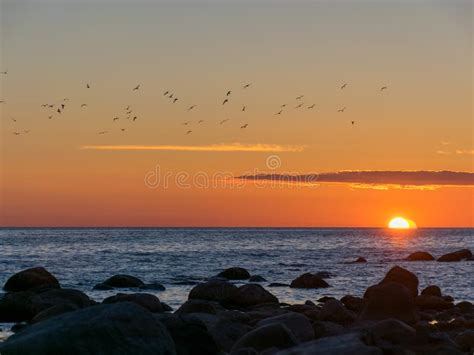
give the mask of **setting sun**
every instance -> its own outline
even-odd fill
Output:
[[[397,218],[394,218],[389,222],[388,227],[392,229],[405,229],[416,228],[416,224],[412,221],[411,220],[400,217],[395,217]]]

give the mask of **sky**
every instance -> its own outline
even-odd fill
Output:
[[[473,120],[473,6],[470,0],[436,1],[409,0],[357,1],[222,1],[0,0],[0,72],[0,102],[1,125],[0,226],[202,226],[381,227],[396,215],[411,218],[420,227],[474,227]],[[168,91],[178,100],[174,103],[164,92]]]

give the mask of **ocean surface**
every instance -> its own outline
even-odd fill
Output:
[[[175,309],[185,301],[193,283],[201,282],[228,267],[239,266],[248,269],[250,273],[263,276],[268,282],[261,283],[264,287],[271,282],[289,283],[303,272],[327,271],[333,276],[326,281],[332,286],[326,289],[308,290],[291,289],[287,287],[267,288],[283,302],[293,303],[316,299],[325,295],[339,297],[349,294],[361,296],[367,287],[381,280],[386,272],[394,265],[400,265],[415,273],[420,281],[420,288],[433,284],[440,286],[444,294],[451,295],[458,301],[465,300],[474,302],[474,262],[468,261],[450,263],[428,262],[409,262],[402,260],[414,251],[426,251],[438,257],[443,254],[463,248],[474,250],[474,229],[421,229],[406,231],[397,231],[385,229],[247,229],[231,228],[209,229],[89,229],[18,229],[2,228],[0,232],[0,281],[2,285],[14,273],[29,267],[44,266],[59,279],[62,287],[80,289],[98,301],[117,292],[113,291],[92,291],[93,286],[116,274],[123,273],[136,276],[147,282],[160,282],[166,287],[166,291],[150,291]],[[369,261],[365,264],[349,264],[361,255]]]

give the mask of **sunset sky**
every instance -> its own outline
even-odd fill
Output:
[[[473,8],[471,0],[420,1],[222,1],[0,0],[1,32],[0,66],[1,102],[1,226],[385,226],[392,217],[400,215],[414,220],[419,227],[474,226],[473,121]],[[287,175],[308,176],[316,176],[309,184],[287,182]],[[451,175],[410,173],[420,171],[452,171]],[[179,99],[175,104],[162,94],[168,90]],[[343,178],[339,171],[365,171]],[[133,112],[127,120],[125,108],[130,105]],[[229,103],[221,105],[230,89]],[[66,104],[60,115],[56,111],[61,104]],[[52,104],[54,108],[42,108],[41,104]],[[288,104],[278,116],[281,105]]]

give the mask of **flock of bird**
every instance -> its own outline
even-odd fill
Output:
[[[48,115],[48,119],[53,119],[54,114],[61,115],[65,110],[67,106],[66,104],[69,100],[68,98],[64,98],[59,104],[54,104],[46,103],[41,105],[42,108],[49,109],[53,112]],[[294,109],[300,109],[304,107],[309,110],[315,109],[316,104],[312,103],[306,107],[303,101],[304,95],[295,96],[295,104]],[[130,105],[124,108],[124,119],[134,122],[139,118],[132,109]],[[175,104],[180,100],[175,94],[168,90],[162,94],[173,104]],[[223,98],[222,105],[223,106],[229,103],[232,97],[232,90],[228,90]],[[283,114],[290,106],[286,103],[280,105],[278,110],[274,115],[278,116]],[[30,132],[30,130],[25,130],[21,132],[15,131],[12,133],[17,136],[21,134],[26,134]],[[252,83],[247,83],[240,88],[243,90],[249,89],[252,85]],[[139,84],[132,88],[132,92],[140,91],[141,85]],[[193,104],[187,108],[188,112],[196,109],[197,105]],[[345,106],[337,110],[338,113],[343,113],[347,110]],[[245,129],[249,127],[249,123],[245,123],[239,127],[241,129]],[[340,90],[344,90],[350,83],[345,83],[340,86]],[[227,118],[220,121],[219,124],[222,125],[231,120]],[[103,130],[98,132],[99,135],[103,135],[110,132],[107,130]],[[85,103],[80,104],[80,108],[87,108],[89,104]],[[114,116],[112,122],[118,121],[122,117]],[[186,127],[192,122],[186,121],[181,124]],[[92,85],[88,83],[85,84],[86,89],[91,89]],[[384,91],[389,88],[386,86],[382,86],[379,91]],[[185,133],[187,135],[191,134],[193,131],[188,129]],[[5,71],[0,72],[3,75],[7,75],[9,71],[5,70]],[[242,113],[246,111],[246,106],[244,105],[241,109]],[[120,128],[120,132],[125,132],[127,128]],[[196,123],[200,124],[205,121],[201,119]],[[5,100],[0,100],[0,104],[4,104]],[[12,118],[12,122],[17,122],[17,119]],[[354,120],[350,121],[351,125],[355,124]]]

